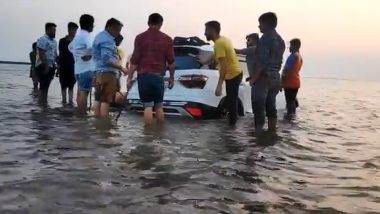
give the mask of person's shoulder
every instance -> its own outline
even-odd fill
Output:
[[[149,36],[149,32],[147,29],[146,31],[139,33],[136,37],[136,39],[142,39],[146,37],[147,36]]]
[[[62,43],[67,41],[67,37],[66,36],[64,37],[59,40],[59,43]]]
[[[44,35],[42,36],[41,36],[37,39],[37,43],[38,42],[46,41],[46,36]]]
[[[231,40],[228,38],[224,36],[222,36],[216,41],[219,41],[219,43],[227,45],[227,44],[231,44]]]
[[[301,59],[302,61],[302,56],[299,52],[295,52],[297,53],[294,53],[294,55],[297,59]]]
[[[167,34],[163,32],[160,31],[161,36],[168,41],[173,41],[172,37],[171,37]]]
[[[104,31],[100,32],[99,33],[95,35],[94,42],[94,43],[98,42],[103,39],[104,35]]]

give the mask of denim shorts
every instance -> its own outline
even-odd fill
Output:
[[[144,73],[137,76],[138,83],[138,87],[139,91],[140,99],[145,107],[162,107],[165,88],[165,85],[163,75],[162,75],[158,73]]]
[[[75,77],[78,85],[78,89],[82,91],[87,91],[87,92],[91,91],[93,80],[93,72],[91,71],[87,71],[87,72],[76,74]]]

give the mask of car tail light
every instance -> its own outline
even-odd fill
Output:
[[[205,86],[208,79],[208,77],[204,75],[184,75],[179,78],[179,82],[185,87],[188,88],[196,88],[203,89]]]
[[[186,106],[185,108],[188,113],[195,118],[201,118],[203,115],[202,109],[198,107],[194,107]]]

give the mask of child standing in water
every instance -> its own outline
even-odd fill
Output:
[[[296,38],[290,41],[290,46],[289,50],[291,54],[287,59],[287,60],[282,73],[282,86],[284,89],[286,101],[287,115],[289,117],[294,116],[296,112],[296,108],[298,107],[297,95],[300,87],[300,76],[299,74],[303,64],[303,60],[300,54],[301,40]]]

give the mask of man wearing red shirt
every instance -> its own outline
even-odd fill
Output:
[[[127,87],[130,88],[134,72],[137,70],[138,75],[137,79],[140,98],[144,106],[144,121],[145,125],[151,125],[153,121],[153,108],[154,108],[159,124],[164,121],[163,103],[164,91],[165,91],[164,76],[168,67],[170,74],[169,89],[173,88],[174,80],[175,60],[174,56],[173,41],[169,36],[160,31],[163,23],[163,17],[157,13],[149,15],[149,22],[148,20],[149,29],[136,37],[134,50],[132,55],[130,68],[128,72]]]

